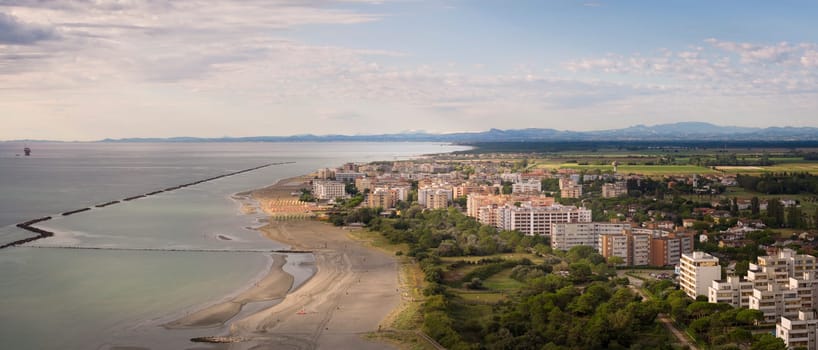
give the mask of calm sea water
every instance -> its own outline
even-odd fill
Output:
[[[34,143],[32,157],[15,156],[23,150],[20,144],[0,143],[0,243],[28,235],[12,225],[26,220],[93,205],[272,162],[296,162],[271,167],[125,203],[49,221],[40,225],[58,232],[57,236],[22,247],[0,250],[0,340],[4,349],[27,349],[104,348],[113,343],[171,348],[193,347],[185,340],[197,335],[210,334],[214,331],[166,331],[157,327],[161,322],[235,293],[265,272],[271,258],[263,253],[63,249],[57,247],[206,250],[274,249],[282,247],[247,228],[257,225],[260,215],[241,215],[231,194],[272,184],[278,180],[346,162],[403,159],[422,154],[455,151],[460,147],[426,143],[169,143],[132,144],[86,143]],[[311,260],[309,256],[291,256],[286,270],[296,276],[297,283],[306,280],[312,271],[298,263]],[[230,236],[232,240],[220,240],[217,235]]]

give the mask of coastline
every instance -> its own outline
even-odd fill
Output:
[[[246,205],[246,199],[252,199],[269,220],[257,229],[263,236],[296,250],[313,250],[315,272],[305,282],[293,286],[294,277],[285,271],[284,267],[288,260],[286,255],[273,254],[273,263],[267,273],[261,280],[237,295],[162,325],[169,329],[228,329],[228,333],[209,337],[204,341],[225,340],[225,344],[213,345],[220,349],[260,349],[285,347],[294,349],[337,348],[378,349],[394,349],[391,344],[366,340],[363,335],[381,329],[383,320],[400,304],[398,280],[398,263],[394,257],[349,238],[346,230],[312,219],[311,206],[298,200],[291,195],[305,186],[306,175],[279,180],[276,184],[256,190],[241,192],[234,195],[245,214],[257,214]],[[265,301],[273,305],[247,312],[247,304]]]

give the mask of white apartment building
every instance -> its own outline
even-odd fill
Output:
[[[339,198],[343,198],[346,196],[345,189],[345,185],[343,182],[326,180],[317,180],[313,182],[313,196],[317,198],[322,200]]]
[[[533,180],[522,182],[517,182],[512,184],[512,194],[533,193],[539,193],[542,189],[542,185],[541,181]]]
[[[792,318],[797,317],[800,310],[813,310],[816,298],[818,298],[818,281],[813,273],[805,273],[803,277],[795,278],[790,278],[788,284],[784,285],[770,283],[766,288],[753,288],[753,294],[749,298],[749,308],[761,311],[764,315],[763,323],[774,323],[782,317],[787,317]]]
[[[680,287],[688,296],[694,299],[699,295],[708,295],[708,289],[714,281],[721,279],[721,269],[718,258],[704,252],[695,251],[690,254],[682,254],[680,261]]]
[[[816,319],[814,311],[803,310],[798,312],[797,317],[781,317],[780,322],[776,324],[776,336],[782,339],[789,349],[802,348],[809,350],[818,350],[818,319]]]
[[[743,279],[739,276],[728,276],[725,281],[715,280],[708,289],[708,301],[711,303],[726,303],[736,307],[749,308],[749,298],[753,293],[753,281],[748,281]]]
[[[429,185],[418,188],[418,203],[424,207],[429,208],[428,204],[428,200],[433,197],[437,198],[440,195],[447,195],[447,201],[451,201],[453,198],[453,192],[450,187],[438,186],[427,186]]]
[[[453,199],[453,193],[451,189],[435,187],[426,187],[418,190],[418,201],[421,206],[432,209],[446,208],[451,200]]]
[[[797,317],[796,312],[803,308],[811,308],[818,294],[818,282],[815,278],[816,274],[816,258],[810,255],[800,255],[790,249],[782,249],[774,255],[762,256],[758,258],[756,263],[751,263],[745,279],[734,276],[728,277],[727,281],[714,281],[708,291],[708,302],[719,302],[728,303],[736,307],[745,307],[763,311],[765,323],[774,323],[779,317],[786,316],[792,318]]]
[[[631,228],[629,224],[609,223],[601,223],[596,222],[592,223],[552,223],[550,233],[550,243],[552,248],[566,251],[575,246],[584,245],[593,247],[598,250],[600,249],[600,236],[604,234],[617,234],[622,232],[622,230]]]
[[[508,230],[517,230],[522,233],[528,235],[550,235],[551,228],[551,224],[556,223],[578,223],[582,222],[587,223],[591,222],[591,210],[584,208],[578,208],[574,206],[565,206],[557,204],[549,206],[533,206],[529,203],[525,203],[518,206],[508,204],[495,208],[497,215],[496,224],[499,229]]]
[[[502,173],[501,175],[500,173],[500,178],[502,181],[516,183],[522,181],[522,175],[519,173]]]

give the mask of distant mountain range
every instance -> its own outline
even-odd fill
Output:
[[[440,142],[455,143],[553,141],[765,141],[818,141],[818,127],[776,127],[760,128],[716,125],[703,122],[680,122],[676,123],[647,126],[642,124],[620,129],[589,131],[574,131],[543,128],[509,129],[510,130],[492,129],[482,132],[436,133],[416,132],[385,134],[355,135],[312,135],[233,137],[209,138],[190,137],[105,139],[98,142],[340,142]],[[45,142],[48,140],[13,140],[7,142]]]
[[[620,129],[589,131],[567,131],[543,128],[514,129],[508,130],[492,129],[482,132],[468,132],[437,134],[421,132],[388,134],[356,135],[311,135],[236,137],[210,138],[183,137],[163,138],[140,138],[106,139],[101,142],[335,142],[339,141],[418,142],[451,142],[456,143],[542,141],[814,141],[818,140],[818,128],[810,127],[776,127],[760,128],[729,126],[721,126],[703,122],[682,122],[649,126],[637,125]]]

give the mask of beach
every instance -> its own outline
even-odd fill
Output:
[[[290,249],[313,251],[316,273],[295,290],[290,290],[294,279],[282,269],[286,261],[283,256],[275,256],[269,274],[231,299],[210,306],[164,325],[172,329],[218,327],[227,326],[229,334],[213,334],[234,342],[215,345],[220,349],[393,349],[391,344],[367,341],[363,336],[387,326],[380,324],[400,302],[397,265],[395,258],[375,249],[368,248],[348,237],[348,231],[307,217],[310,205],[298,201],[293,194],[306,186],[307,177],[299,177],[283,180],[272,186],[250,192],[250,196],[258,202],[260,209],[270,216],[269,222],[258,230],[267,238],[288,245]],[[260,301],[277,301],[278,303],[247,315],[241,311],[242,305]]]

